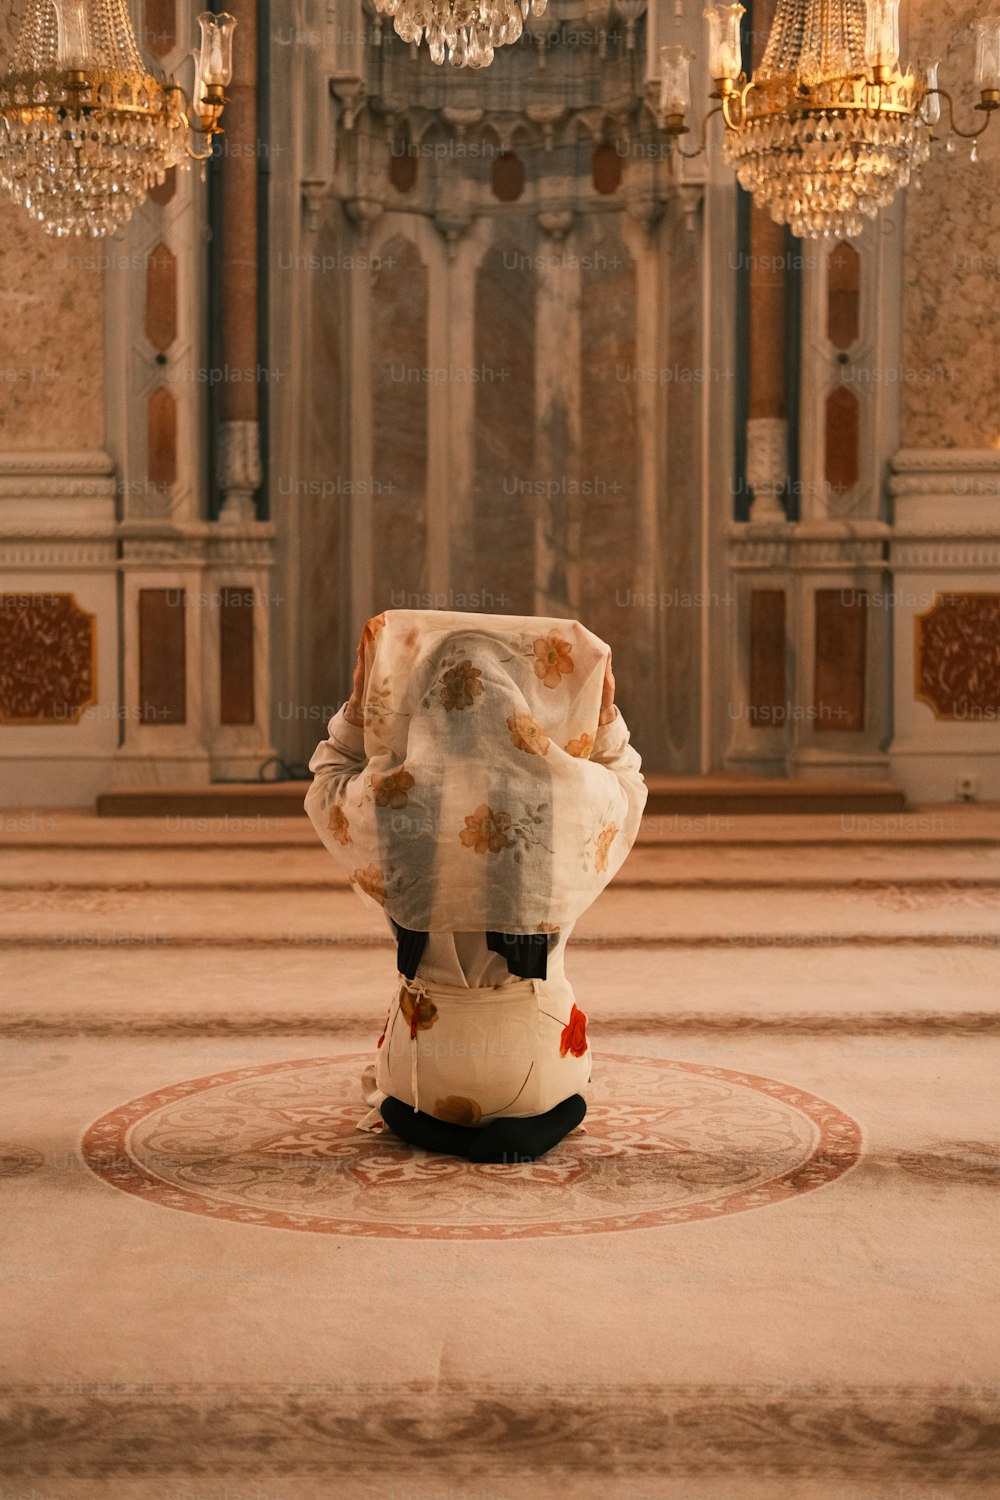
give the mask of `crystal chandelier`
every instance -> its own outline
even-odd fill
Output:
[[[985,118],[978,130],[964,131],[956,127],[952,97],[937,86],[937,61],[919,68],[899,66],[899,0],[779,0],[762,61],[749,79],[743,71],[740,20],[746,11],[740,3],[716,3],[704,11],[709,27],[709,68],[720,104],[704,118],[701,147],[691,153],[679,147],[679,137],[689,132],[684,118],[690,105],[689,54],[679,47],[661,48],[660,124],[683,155],[694,156],[704,149],[705,123],[721,113],[726,127],[722,145],[723,158],[735,167],[739,183],[778,223],[787,223],[797,237],[852,237],[887,204],[928,156],[943,99],[947,101],[952,134],[975,141],[1000,105],[1000,17],[976,22],[975,80]]]
[[[126,0],[30,0],[6,75],[0,75],[0,184],[52,234],[98,237],[119,229],[171,166],[209,157],[225,101],[224,88],[230,80],[233,16],[203,12],[199,18],[201,37],[193,104],[176,80],[152,74],[139,52]],[[192,145],[193,131],[204,137],[204,150]]]
[[[515,43],[521,35],[524,21],[531,15],[542,16],[548,0],[374,0],[377,11],[393,18],[394,29],[403,41],[417,44],[425,37],[432,60],[441,65],[446,59],[455,66],[481,68],[491,65],[496,47]]]

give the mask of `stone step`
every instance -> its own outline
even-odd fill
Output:
[[[729,850],[825,848],[851,847],[874,850],[890,847],[977,850],[1000,845],[1000,804],[942,803],[886,813],[871,812],[787,814],[646,814],[635,847]],[[220,849],[317,850],[318,838],[305,814],[286,816],[279,807],[269,815],[224,812],[210,816],[171,813],[155,816],[97,816],[93,811],[76,808],[7,808],[0,808],[0,855],[15,850],[127,849],[133,851],[191,851]]]
[[[882,946],[904,943],[1000,947],[1000,885],[969,887],[942,882],[927,889],[907,890],[891,885],[860,889],[770,891],[745,888],[722,893],[708,888],[678,892],[610,887],[580,919],[573,936],[575,944],[660,949],[707,945],[737,951],[809,946],[822,963],[822,953],[843,944]],[[0,907],[0,946],[142,946],[153,952],[178,944],[258,948],[317,947],[334,954],[342,946],[389,946],[388,928],[380,913],[367,911],[349,889],[274,893],[259,890],[227,891],[217,889],[107,890],[79,888],[8,890]]]
[[[942,1067],[952,1066],[961,1047],[975,1048],[979,1037],[1000,1035],[1000,988],[996,983],[997,951],[972,944],[961,949],[897,945],[873,984],[871,950],[847,945],[823,952],[821,963],[811,948],[786,948],[777,964],[773,950],[699,947],[672,950],[663,961],[642,948],[603,949],[571,941],[565,965],[579,1004],[592,1020],[595,1046],[614,1047],[614,1034],[626,1027],[653,1044],[658,1036],[729,1037],[736,1042],[761,1034],[830,1039],[845,1056],[894,1056],[914,1039],[937,1040]],[[29,961],[17,958],[17,981],[0,984],[0,1035],[26,1039],[68,1034],[281,1036],[339,1034],[356,1030],[367,1047],[378,1036],[395,980],[391,947],[346,947],[337,952],[303,945],[243,950],[163,945],[153,952],[144,947],[73,944],[33,950]]]
[[[763,778],[720,774],[694,777],[648,776],[647,816],[702,816],[712,814],[789,814],[899,813],[906,807],[905,795],[890,782],[815,781],[789,778]],[[145,786],[119,787],[100,794],[95,805],[99,817],[193,818],[294,816],[300,812],[307,785],[304,781],[272,783],[219,783],[197,787]]]
[[[983,887],[1000,884],[1000,844],[983,846],[943,845],[935,851],[932,870],[922,852],[890,843],[877,847],[847,843],[829,846],[810,844],[770,847],[743,844],[703,846],[651,844],[640,841],[612,882],[613,889],[716,890],[824,890],[892,887],[927,891],[945,887]],[[187,890],[310,892],[347,889],[347,875],[316,838],[310,846],[283,847],[263,844],[249,848],[232,846],[136,848],[126,839],[112,846],[68,847],[56,853],[50,848],[19,845],[0,852],[0,890]]]

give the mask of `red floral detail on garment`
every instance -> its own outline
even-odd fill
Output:
[[[383,1031],[377,1042],[377,1048],[381,1048],[384,1042],[389,1022],[389,1018],[391,1014],[392,1006],[390,1002],[387,1012],[386,1020],[383,1029]]]
[[[588,1043],[586,1033],[587,1016],[573,1003],[569,1019],[561,1034],[560,1045],[560,1056],[564,1056],[571,1052],[576,1057],[582,1056],[586,1052]]]

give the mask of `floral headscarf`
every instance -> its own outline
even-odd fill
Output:
[[[591,762],[610,647],[575,620],[390,609],[370,622],[363,639],[367,670],[363,710],[366,768],[359,776],[318,779],[305,804],[324,842],[345,869],[364,904],[381,906],[399,925],[416,930],[541,932],[573,923],[592,902],[622,864],[636,835],[640,815],[611,771]]]

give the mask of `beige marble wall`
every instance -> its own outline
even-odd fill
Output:
[[[10,451],[101,448],[104,441],[103,258],[111,249],[110,242],[57,241],[0,191],[0,448]],[[17,36],[24,0],[13,0],[0,16],[0,67],[5,70]]]
[[[904,275],[904,317],[901,404],[903,447],[985,448],[1000,442],[1000,124],[995,119],[979,145],[979,163],[969,162],[969,142],[958,141],[953,156],[938,147],[922,172],[923,188],[907,192]],[[910,0],[908,56],[941,59],[939,81],[956,99],[957,124],[963,129],[972,129],[984,119],[972,107],[978,97],[972,90],[973,41],[968,24],[983,8],[972,0]],[[942,101],[945,124],[948,106]]]

